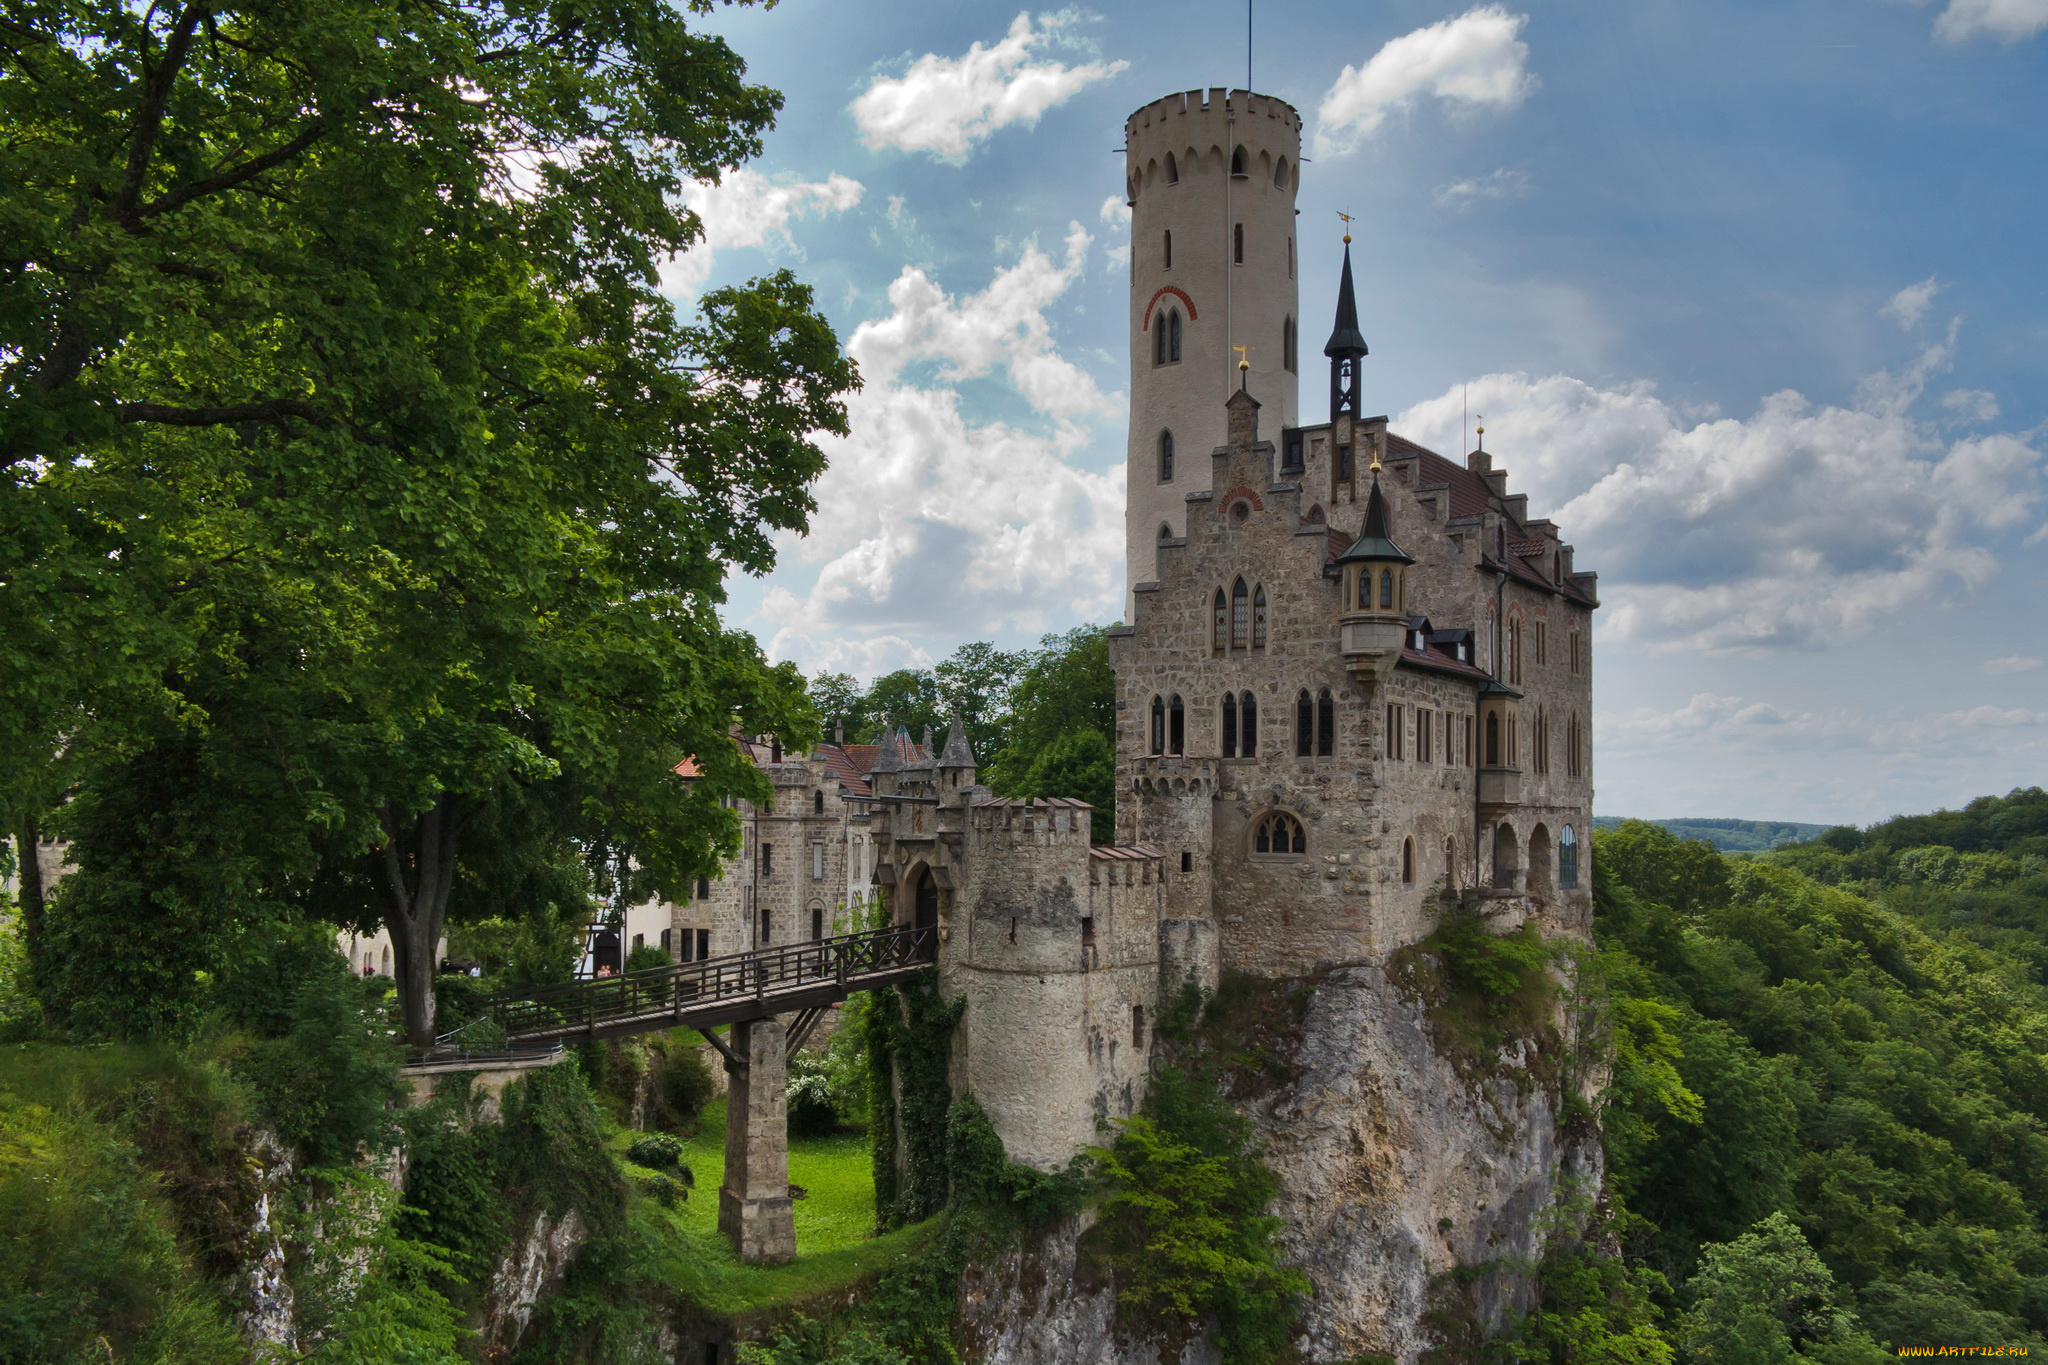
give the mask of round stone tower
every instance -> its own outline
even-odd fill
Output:
[[[1159,541],[1186,534],[1187,494],[1211,490],[1211,451],[1225,440],[1224,402],[1240,383],[1239,358],[1249,360],[1248,389],[1260,403],[1260,436],[1280,446],[1281,429],[1298,425],[1297,394],[1301,358],[1294,206],[1299,179],[1301,120],[1295,108],[1280,100],[1244,90],[1207,89],[1174,94],[1141,107],[1126,120],[1127,196],[1132,204],[1130,335],[1131,374],[1127,485],[1127,585],[1155,579]]]

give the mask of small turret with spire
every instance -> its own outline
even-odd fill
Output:
[[[1407,633],[1406,571],[1415,561],[1392,540],[1387,502],[1380,484],[1381,463],[1375,458],[1365,518],[1358,538],[1336,561],[1342,572],[1343,609],[1340,621],[1341,649],[1353,674],[1367,683],[1389,671],[1399,658]]]
[[[1358,420],[1363,414],[1360,404],[1360,362],[1368,353],[1368,347],[1359,327],[1349,248],[1352,240],[1348,230],[1343,237],[1344,252],[1334,327],[1323,353],[1331,360],[1330,420],[1335,423],[1342,414]]]
[[[952,715],[943,750],[937,758],[939,781],[947,790],[974,787],[976,778],[977,763],[966,735],[961,717],[957,712]]]

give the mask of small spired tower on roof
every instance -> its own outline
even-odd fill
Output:
[[[1334,424],[1342,414],[1356,420],[1364,417],[1360,402],[1360,362],[1368,353],[1368,347],[1359,327],[1350,257],[1351,238],[1348,232],[1344,236],[1344,250],[1335,322],[1324,352],[1330,360],[1330,419]]]
[[[1343,613],[1340,617],[1341,649],[1350,673],[1362,683],[1370,683],[1399,660],[1407,633],[1406,578],[1408,568],[1416,562],[1391,539],[1386,500],[1379,483],[1381,464],[1374,460],[1366,516],[1359,537],[1336,561],[1342,570]]]

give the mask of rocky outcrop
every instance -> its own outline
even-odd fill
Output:
[[[544,1210],[536,1215],[532,1226],[500,1261],[493,1275],[481,1332],[484,1342],[509,1350],[516,1345],[531,1318],[538,1300],[559,1286],[568,1265],[587,1237],[582,1217],[572,1207],[557,1222]]]
[[[1273,1210],[1285,1223],[1279,1239],[1286,1260],[1306,1271],[1314,1286],[1297,1341],[1309,1361],[1336,1362],[1379,1353],[1409,1365],[1439,1340],[1435,1311],[1460,1315],[1489,1332],[1527,1301],[1526,1266],[1540,1254],[1543,1217],[1569,1182],[1590,1190],[1600,1179],[1598,1144],[1565,1136],[1554,1091],[1540,1079],[1558,1073],[1557,1061],[1522,1043],[1479,1066],[1453,1061],[1436,1042],[1428,1006],[1377,965],[1340,969],[1299,990],[1280,1028],[1268,1020],[1242,1046],[1261,1062],[1257,1075],[1236,1081],[1235,1100],[1253,1117],[1283,1188]],[[1113,1329],[1113,1290],[1089,1282],[1076,1250],[1083,1227],[1070,1222],[1024,1252],[970,1275],[964,1315],[986,1365],[1162,1365],[1156,1345],[1121,1340]],[[1184,1347],[1176,1365],[1215,1359],[1207,1342]],[[1453,1296],[1449,1271],[1468,1272]],[[1290,989],[1276,982],[1275,1001]]]

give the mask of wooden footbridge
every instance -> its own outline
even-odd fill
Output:
[[[793,1014],[786,1047],[794,1053],[823,1012],[855,992],[902,982],[936,959],[936,929],[901,925],[595,979],[488,997],[484,1003],[510,1048],[590,1041],[676,1027],[696,1028],[737,1067],[745,1064],[711,1028]]]

